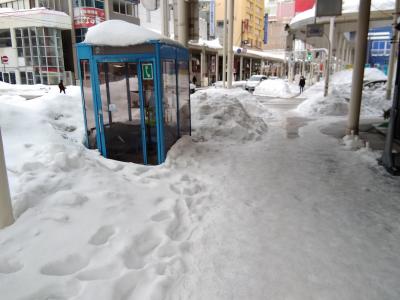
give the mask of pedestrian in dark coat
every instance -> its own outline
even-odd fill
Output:
[[[304,77],[302,75],[300,78],[299,84],[300,90],[300,94],[303,93],[304,89],[305,83],[306,82]]]
[[[60,80],[59,85],[58,83],[59,90],[60,88],[60,93],[64,92],[65,95],[66,91],[65,93],[66,88],[63,84],[63,80]]]
[[[195,86],[197,84],[197,80],[196,76],[193,76],[192,81]]]

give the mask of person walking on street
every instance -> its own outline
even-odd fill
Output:
[[[197,79],[195,75],[194,75],[192,79],[192,83],[195,85],[197,85]]]
[[[65,93],[66,88],[63,84],[63,80],[60,80],[59,85],[58,83],[59,90],[60,88],[60,93],[64,92],[65,95],[66,91]]]
[[[300,79],[299,84],[300,90],[300,94],[303,93],[304,89],[305,83],[306,82],[304,76],[301,76]]]

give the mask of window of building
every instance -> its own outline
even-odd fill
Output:
[[[11,37],[11,33],[9,29],[0,29],[0,47],[2,48],[6,47],[10,47],[12,46]]]
[[[78,43],[83,42],[84,39],[88,29],[86,28],[78,28],[80,29],[75,29],[76,42]]]
[[[24,58],[26,67],[31,67],[34,71],[34,76],[32,72],[20,76],[25,77],[28,84],[39,83],[48,84],[56,84],[64,75],[64,63],[61,36],[61,32],[59,29],[43,27],[31,27],[27,28],[15,28],[15,34],[17,45],[17,50],[18,56]]]
[[[25,1],[23,0],[13,0],[15,1],[10,1],[0,4],[0,8],[12,8],[17,10],[20,9],[28,9],[30,8],[25,6]]]
[[[130,16],[134,16],[137,17],[138,15],[138,4],[131,0],[132,1],[126,0],[113,0],[113,10],[114,12]]]

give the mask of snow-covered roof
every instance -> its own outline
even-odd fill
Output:
[[[371,11],[387,11],[394,10],[395,6],[395,0],[372,0],[371,5]],[[290,24],[291,26],[297,23],[302,22],[300,23],[306,22],[315,18],[315,4],[314,7],[308,10],[298,14],[291,20]],[[342,11],[342,15],[351,14],[358,12],[359,4],[359,0],[343,0]]]
[[[71,29],[72,24],[70,16],[63,12],[48,9],[41,7],[42,8],[25,9],[17,10],[10,8],[0,8],[0,29],[7,28],[26,27],[37,26],[42,26],[54,28],[67,29]]]
[[[88,29],[84,43],[88,43],[93,45],[110,46],[130,46],[142,44],[152,41],[158,41],[173,45],[181,45],[181,44],[160,34],[146,28],[120,20],[107,20]]]
[[[189,43],[190,45],[199,46],[205,46],[211,49],[221,49],[224,47],[220,44],[219,39],[209,40],[205,40],[200,38],[198,41],[190,41]]]

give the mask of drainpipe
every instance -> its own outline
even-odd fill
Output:
[[[228,66],[227,68],[228,72],[227,77],[228,83],[227,81],[227,86],[229,89],[232,88],[232,83],[233,71],[232,71],[234,55],[233,54],[233,44],[234,14],[234,0],[230,0],[229,3],[229,13],[228,42]]]
[[[355,61],[353,69],[352,83],[350,107],[348,122],[346,133],[349,134],[353,133],[358,135],[359,129],[359,123],[362,95],[364,73],[364,69],[366,58],[368,39],[369,24],[370,16],[371,0],[360,0],[359,11],[358,16],[357,35],[355,53]]]
[[[215,68],[216,83],[219,79],[219,54],[218,51],[215,55],[216,59],[215,67],[216,69]]]
[[[4,150],[2,141],[1,128],[0,129],[0,229],[10,225],[14,222],[14,219],[12,209],[11,200],[8,182],[7,172],[5,162]]]
[[[389,64],[388,73],[388,77],[386,87],[386,99],[389,100],[391,99],[391,96],[393,84],[393,79],[396,62],[396,44],[395,44],[398,39],[398,30],[394,28],[397,23],[397,18],[399,14],[400,10],[400,0],[396,0],[396,4],[395,11],[393,18],[393,26],[392,30],[393,30],[392,44],[391,48]]]

